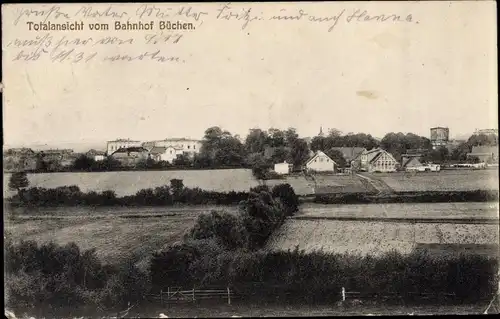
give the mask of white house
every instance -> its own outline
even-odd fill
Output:
[[[306,169],[308,170],[320,172],[333,172],[335,169],[336,163],[323,152],[321,151],[317,151],[312,158],[307,161],[306,165]]]
[[[179,149],[181,151],[180,154],[186,154],[190,156],[200,152],[202,144],[203,143],[199,140],[184,138],[166,138],[168,139],[147,142],[143,144],[145,144],[157,147],[164,147],[168,148],[170,147],[174,148],[168,151],[168,155],[174,155],[174,150],[178,153]],[[169,156],[165,156],[165,158],[170,158]],[[172,153],[169,152],[172,151]]]
[[[99,151],[92,149],[89,151],[88,151],[86,155],[90,158],[92,158],[96,161],[103,161],[106,157],[106,153],[102,151]]]
[[[277,173],[282,175],[290,173],[292,164],[289,164],[285,161],[286,162],[274,164],[274,171]]]
[[[173,163],[173,162],[177,157],[179,155],[183,154],[183,150],[182,149],[173,147],[174,146],[164,147],[155,146],[149,151],[152,157],[155,161],[164,161],[169,163]]]

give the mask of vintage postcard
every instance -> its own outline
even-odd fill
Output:
[[[11,318],[129,318],[480,314],[499,313],[499,188],[496,2],[491,1],[206,3],[2,4],[3,179],[5,282],[5,315]]]

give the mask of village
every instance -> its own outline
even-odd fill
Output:
[[[487,143],[483,145],[469,145],[470,149],[466,149],[466,156],[461,155],[461,158],[452,158],[452,153],[465,146],[466,140],[449,140],[449,128],[441,127],[430,128],[430,148],[407,148],[403,154],[396,154],[377,145],[369,149],[358,146],[348,146],[325,148],[314,144],[325,137],[322,128],[315,138],[302,138],[307,144],[308,154],[300,164],[295,166],[289,160],[277,161],[275,156],[268,157],[268,169],[279,175],[285,175],[294,171],[325,172],[341,174],[349,174],[353,171],[375,173],[379,172],[386,173],[399,171],[416,172],[439,171],[443,169],[472,168],[479,169],[498,165],[498,146]],[[193,166],[194,159],[199,156],[203,146],[203,140],[186,138],[167,138],[162,140],[146,141],[127,139],[118,139],[107,142],[106,147],[101,150],[92,149],[84,153],[75,152],[71,149],[52,149],[37,151],[30,148],[12,148],[4,151],[4,172],[18,171],[41,172],[72,171],[75,167],[75,162],[88,160],[94,164],[108,160],[115,162],[115,168],[129,169],[166,168],[188,168]],[[477,130],[473,136],[488,136],[498,139],[498,130]],[[265,146],[264,154],[274,153],[276,148],[271,146]],[[437,158],[428,155],[432,153],[446,152],[445,157]],[[242,167],[252,167],[252,163],[241,161]],[[241,144],[246,144],[245,140],[241,139]],[[77,172],[83,167],[76,167]],[[99,170],[107,170],[105,167]]]

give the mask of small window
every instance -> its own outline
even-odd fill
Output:
[[[193,145],[193,149],[196,149],[196,145]]]
[[[190,149],[190,145],[188,145],[188,149]]]

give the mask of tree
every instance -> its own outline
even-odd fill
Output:
[[[39,153],[38,153],[36,157],[36,166],[35,170],[41,172],[43,172],[47,170],[47,164],[44,159],[44,155],[43,151]]]
[[[244,146],[237,137],[233,137],[230,132],[224,131],[219,127],[211,127],[205,131],[205,135],[202,143],[202,147],[200,153],[201,158],[206,158],[209,162],[210,166],[214,167],[221,166],[238,166],[242,165],[245,153],[245,149]]]
[[[180,154],[173,160],[173,164],[176,166],[188,166],[191,164],[191,160],[189,156],[186,154]]]
[[[268,142],[269,138],[267,132],[263,131],[260,129],[251,129],[245,140],[245,149],[247,153],[259,153],[264,152],[264,150]]]
[[[86,171],[90,170],[94,167],[96,166],[96,162],[94,159],[82,154],[76,159],[75,160],[73,164],[73,169],[77,170]]]
[[[492,134],[474,134],[468,138],[467,144],[471,147],[474,146],[494,146],[498,145],[498,138],[496,135]]]
[[[179,199],[181,194],[184,189],[184,187],[183,180],[179,179],[173,179],[171,180],[170,181],[170,188],[172,191],[172,193],[174,200],[178,200]]]
[[[311,141],[310,147],[313,152],[315,152],[319,150],[323,151],[326,150],[326,145],[329,140],[329,137],[315,136]]]
[[[283,184],[279,184],[273,187],[272,192],[272,196],[275,198],[279,198],[284,206],[286,210],[286,214],[289,216],[293,215],[294,213],[298,211],[299,203],[299,199],[294,190],[290,184],[285,183]]]
[[[331,149],[325,152],[325,154],[331,158],[339,167],[344,167],[348,166],[347,163],[347,162],[344,157],[342,152],[336,149]]]
[[[271,167],[271,164],[267,162],[263,155],[260,153],[253,153],[248,155],[246,160],[247,164],[251,167],[253,176],[258,179],[265,179],[267,173]]]
[[[152,158],[148,156],[147,158],[140,159],[135,166],[140,169],[149,169],[154,167],[155,166],[155,162]]]
[[[309,156],[309,148],[306,141],[302,139],[298,139],[294,141],[293,145],[289,146],[291,147],[289,158],[290,163],[292,163],[294,167],[294,169],[300,169]]]
[[[10,176],[9,183],[8,185],[11,190],[16,190],[20,194],[21,190],[29,186],[29,181],[27,177],[27,173],[23,171],[19,172],[15,172]]]
[[[278,129],[274,128],[270,128],[268,131],[269,140],[268,144],[269,146],[274,147],[286,146],[285,137],[285,133],[282,131]]]
[[[470,156],[467,160],[468,163],[476,164],[481,162],[481,160],[476,156]]]
[[[191,229],[188,235],[193,239],[201,240],[202,239],[216,239],[226,248],[231,250],[241,248],[247,248],[248,244],[248,234],[241,219],[237,216],[229,213],[213,211],[209,214],[203,214],[199,216],[195,224]]]

